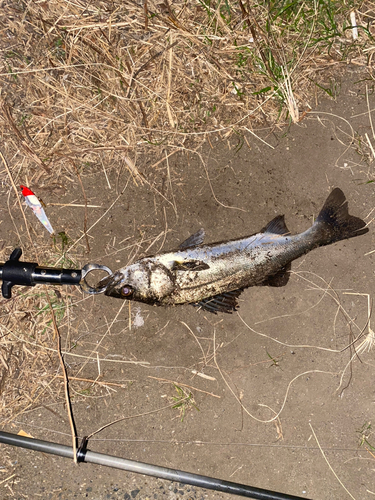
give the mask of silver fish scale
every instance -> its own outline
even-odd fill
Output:
[[[197,271],[192,270],[176,271],[174,292],[162,302],[167,304],[191,302],[198,302],[204,297],[216,295],[224,292],[261,284],[265,278],[276,273],[292,260],[302,255],[309,250],[309,239],[305,233],[293,236],[284,236],[264,233],[260,233],[250,237],[226,243],[218,244],[214,246],[207,245],[181,251],[168,253],[153,258],[170,270],[174,262],[201,261],[208,265],[208,269]]]

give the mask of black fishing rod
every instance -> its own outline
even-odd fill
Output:
[[[92,463],[159,478],[217,491],[254,499],[259,500],[306,500],[306,498],[280,493],[236,483],[178,470],[153,465],[99,453],[87,450],[85,446],[78,448],[77,457],[78,462]],[[52,442],[35,439],[0,431],[0,442],[8,445],[15,446],[72,459],[74,458],[74,452],[72,447],[67,446]]]

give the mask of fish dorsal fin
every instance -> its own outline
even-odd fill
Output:
[[[234,290],[210,297],[204,299],[192,305],[200,307],[212,313],[217,314],[217,312],[223,312],[231,314],[232,312],[237,310],[238,306],[237,300],[238,296],[242,293],[243,289]]]
[[[261,231],[262,233],[266,233],[282,235],[286,235],[290,234],[290,232],[285,224],[284,215],[279,215],[269,222]]]
[[[203,243],[205,235],[205,232],[203,228],[201,228],[195,233],[190,236],[184,241],[179,245],[179,249],[184,250],[193,247],[201,245]]]

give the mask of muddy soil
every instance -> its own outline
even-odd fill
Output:
[[[166,308],[127,302],[102,296],[87,297],[76,290],[68,324],[61,328],[64,344],[74,348],[66,358],[70,375],[119,384],[98,387],[71,380],[73,408],[79,435],[84,436],[117,419],[127,417],[101,431],[89,440],[89,449],[139,461],[189,471],[314,500],[373,499],[375,492],[374,453],[375,437],[367,427],[374,419],[374,350],[364,350],[351,362],[354,349],[343,349],[362,332],[356,348],[369,336],[368,299],[375,295],[372,221],[374,200],[374,173],[365,133],[374,145],[365,92],[364,72],[349,66],[337,100],[325,99],[297,125],[271,131],[267,127],[244,140],[234,135],[222,142],[212,138],[197,153],[186,150],[174,154],[151,170],[156,158],[137,159],[137,166],[155,188],[133,179],[126,168],[119,171],[108,165],[107,180],[101,166],[82,177],[91,204],[103,207],[90,209],[88,218],[89,238],[91,253],[85,255],[84,237],[74,249],[81,265],[89,261],[105,264],[113,270],[143,255],[174,248],[200,227],[205,227],[207,243],[256,233],[278,214],[284,214],[289,229],[295,234],[309,227],[333,187],[339,186],[346,194],[351,212],[370,223],[369,234],[315,250],[293,263],[290,282],[283,288],[253,287],[241,294],[239,313],[213,315],[188,305]],[[0,465],[15,474],[12,479],[1,483],[7,474],[0,475],[0,498],[89,499],[229,499],[233,496],[87,464],[74,465],[69,460],[1,445]],[[41,405],[15,419],[5,430],[16,433],[21,429],[37,438],[70,445],[70,431],[63,399]],[[82,235],[83,208],[62,209],[47,203],[71,202],[80,198],[80,186],[68,182],[65,194],[45,196],[51,223],[74,238]],[[18,243],[11,221],[4,218],[2,237],[8,245]],[[375,96],[368,94],[370,110],[375,108]],[[192,398],[183,401],[183,390]],[[91,357],[88,362],[76,355]]]

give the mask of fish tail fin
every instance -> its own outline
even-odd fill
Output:
[[[315,235],[317,246],[327,245],[334,242],[364,234],[368,232],[365,222],[360,218],[350,215],[348,209],[348,203],[343,192],[339,188],[335,188],[330,194],[326,200],[312,228],[313,228]]]

